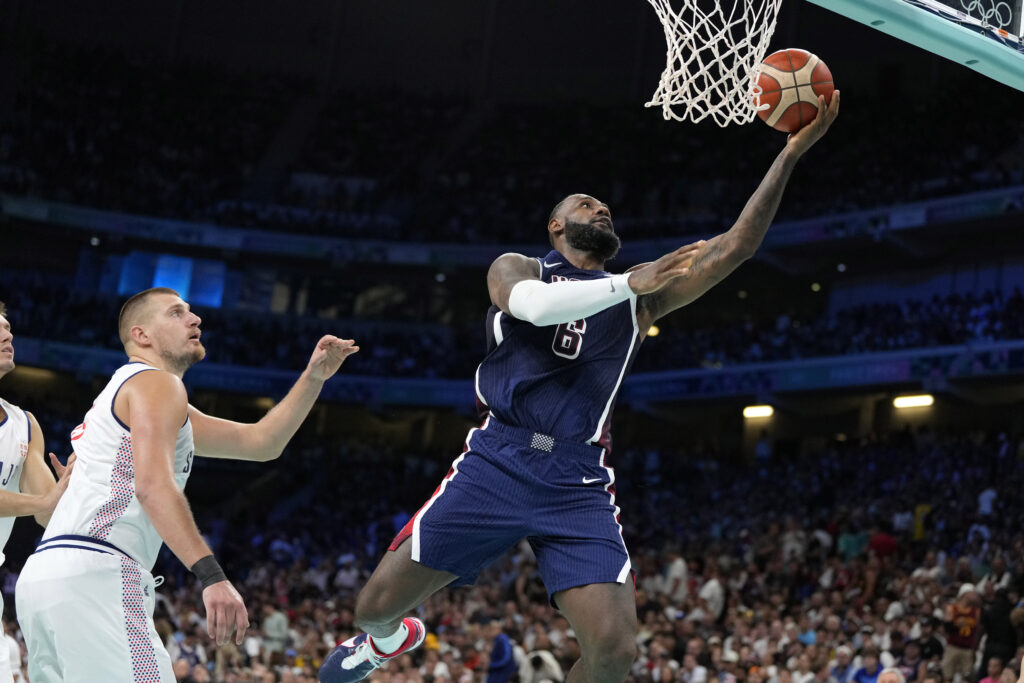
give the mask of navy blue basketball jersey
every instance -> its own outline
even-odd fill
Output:
[[[539,327],[506,314],[492,304],[487,319],[488,352],[476,372],[476,392],[483,413],[489,413],[502,423],[549,435],[557,439],[601,445],[610,451],[610,424],[613,407],[623,379],[631,367],[640,343],[636,318],[637,295],[631,294],[628,300],[580,320],[564,324]],[[539,259],[541,280],[547,283],[564,280],[589,280],[607,278],[612,275],[604,271],[578,269],[557,251],[551,251],[545,258]]]

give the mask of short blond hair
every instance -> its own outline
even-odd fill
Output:
[[[7,313],[7,309],[5,303],[2,301],[0,301],[0,316],[2,316],[6,317]]]
[[[154,294],[170,294],[176,296],[180,296],[178,292],[172,289],[164,287],[156,287],[145,290],[134,295],[125,301],[120,311],[118,323],[118,333],[122,343],[125,347],[131,339],[131,328],[138,323],[145,309],[145,302]]]

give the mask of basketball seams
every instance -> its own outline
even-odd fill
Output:
[[[805,50],[790,47],[770,55],[763,61],[758,83],[761,89],[761,104],[768,106],[757,115],[770,126],[784,132],[795,132],[816,118],[818,111],[818,99],[823,95],[827,100],[835,88],[832,75],[826,64],[816,55]]]
[[[827,81],[810,82],[802,85],[786,86],[769,90],[764,90],[762,86],[762,93],[769,93],[780,92],[786,90],[796,89],[802,87],[809,87],[828,84],[833,84],[833,81],[829,80]]]
[[[793,73],[793,87],[797,89],[797,112],[799,127],[803,127],[802,107],[798,106],[801,100],[799,89],[799,85],[796,80],[796,76],[795,72],[797,69],[793,63],[791,51],[787,49],[784,53],[790,65],[790,68]],[[787,109],[783,117],[792,110],[792,104]]]

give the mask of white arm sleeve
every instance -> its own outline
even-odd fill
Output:
[[[583,281],[562,281],[547,283],[536,280],[522,280],[512,288],[509,299],[509,311],[514,317],[538,326],[546,326],[570,322],[587,317],[628,299],[633,293],[628,284],[628,274],[624,273],[607,278]]]

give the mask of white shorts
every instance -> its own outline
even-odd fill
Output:
[[[154,627],[155,587],[152,574],[130,558],[111,551],[88,550],[79,548],[53,548],[37,552],[29,557],[15,587],[19,622],[28,648],[28,674],[32,683],[94,683],[98,681],[113,683],[175,683],[170,658]]]
[[[14,683],[13,673],[10,660],[10,650],[0,622],[0,683]],[[4,602],[2,593],[0,593],[0,614],[2,614],[4,606]]]

